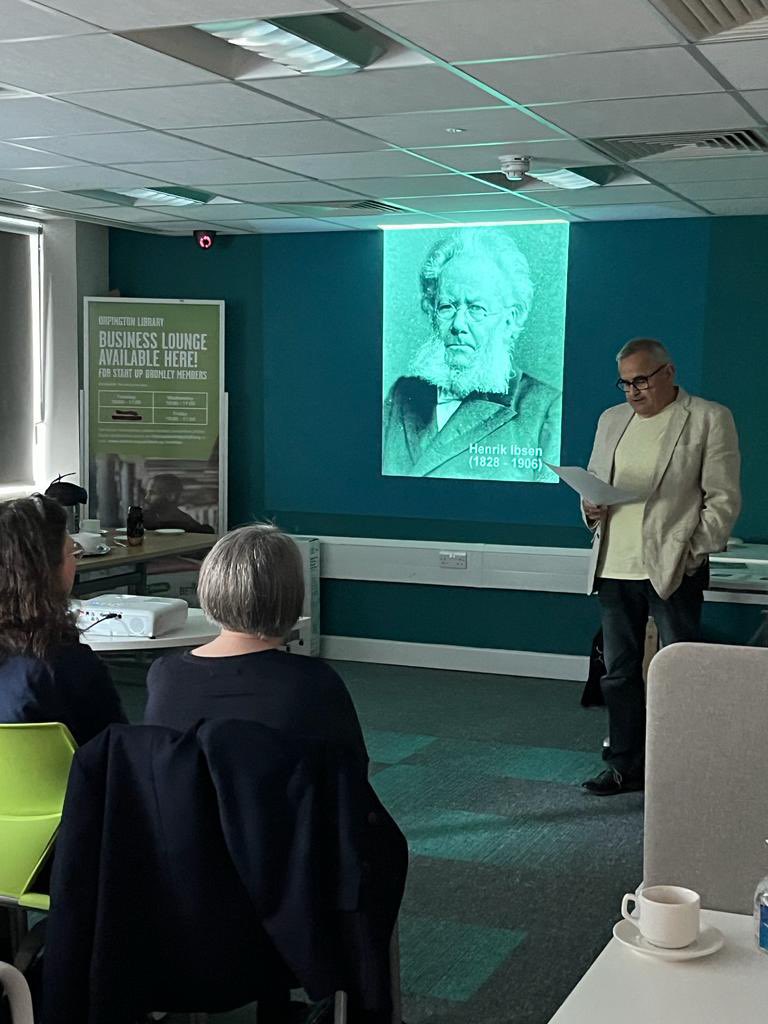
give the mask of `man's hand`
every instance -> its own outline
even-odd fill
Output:
[[[585,516],[592,522],[602,522],[607,518],[608,512],[608,506],[604,505],[595,505],[583,499],[582,505]]]

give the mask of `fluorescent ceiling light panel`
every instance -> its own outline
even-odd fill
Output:
[[[299,73],[357,71],[363,66],[285,29],[277,24],[262,20],[242,20],[244,21],[204,23],[194,26],[199,30],[225,40],[231,44],[254,52],[263,57]]]
[[[596,182],[575,172],[568,169],[558,169],[560,170],[544,171],[538,172],[528,170],[528,177],[534,178],[558,188],[567,189],[579,189],[598,186]]]
[[[127,190],[117,190],[120,194],[138,201],[143,200],[153,203],[171,206],[185,206],[205,204],[208,200],[206,193],[190,194],[183,194],[183,189],[166,191],[145,187]]]
[[[128,189],[92,190],[76,190],[75,194],[89,198],[127,206],[134,206],[152,204],[177,207],[233,202],[214,195],[210,193],[188,188],[170,186],[166,188],[143,187]]]

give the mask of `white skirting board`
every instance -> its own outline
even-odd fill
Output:
[[[584,682],[588,678],[589,658],[585,656],[423,643],[327,635],[321,638],[321,656],[330,659],[495,674],[533,678],[556,679]]]

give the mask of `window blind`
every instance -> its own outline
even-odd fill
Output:
[[[40,303],[37,285],[38,236],[4,229],[0,222],[0,486],[33,484],[33,465],[36,383],[35,379],[36,363],[34,348],[37,319],[34,304]]]

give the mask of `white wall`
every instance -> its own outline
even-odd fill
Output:
[[[61,219],[45,221],[43,239],[44,349],[44,422],[39,432],[36,468],[36,487],[43,489],[59,473],[75,472],[72,481],[80,482],[79,396],[82,373],[81,339],[82,335],[82,299],[84,295],[106,295],[108,288],[108,228],[101,226]]]

